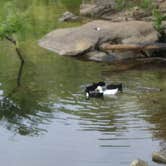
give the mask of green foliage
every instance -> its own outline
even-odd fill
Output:
[[[22,23],[20,18],[18,17],[20,16],[10,16],[5,20],[0,22],[0,36],[2,39],[6,36],[10,36],[14,33],[17,33],[22,27]]]
[[[82,1],[83,0],[72,0],[72,3],[71,0],[61,0],[61,2],[65,5],[68,10],[74,13],[78,14],[79,12],[79,10],[78,10]]]
[[[4,36],[11,36],[16,33],[22,30],[24,26],[25,20],[26,15],[25,14],[20,12],[14,7],[13,8],[13,4],[8,2],[9,3],[6,3],[5,7],[8,12],[7,13],[5,17],[1,17],[0,20],[0,38],[2,39],[6,37]]]
[[[126,1],[124,0],[115,0],[116,4],[116,8],[117,10],[121,10],[125,8]]]
[[[139,5],[140,7],[144,9],[148,9],[153,8],[153,5],[152,0],[141,0],[141,1]]]
[[[116,4],[116,9],[119,10],[125,9],[127,8],[131,8],[135,6],[137,6],[144,9],[151,9],[155,8],[153,1],[154,0],[133,0],[135,1],[127,0],[115,0]]]
[[[163,15],[159,10],[155,9],[153,11],[153,19],[154,25],[157,31],[158,30],[160,32],[163,30],[162,23],[165,19],[166,21],[166,15]]]

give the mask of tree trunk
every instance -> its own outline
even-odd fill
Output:
[[[19,58],[21,63],[20,64],[20,65],[17,78],[17,85],[20,86],[21,84],[21,79],[23,68],[24,63],[24,59],[19,48],[17,46],[17,41],[11,37],[9,36],[5,36],[6,40],[7,40],[12,43],[15,47],[16,52]]]

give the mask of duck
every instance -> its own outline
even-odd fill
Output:
[[[85,91],[86,97],[88,100],[91,97],[97,97],[95,98],[101,97],[115,95],[119,92],[122,92],[123,88],[122,87],[122,83],[118,84],[112,84],[106,85],[106,83],[104,82],[96,82],[98,83],[94,83],[91,85],[86,87]]]

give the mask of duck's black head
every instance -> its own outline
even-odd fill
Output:
[[[97,83],[96,82],[97,86],[105,86],[106,84],[106,83],[102,81]]]
[[[105,86],[106,85],[105,82],[100,81],[102,82],[93,83],[92,85],[88,86],[85,88],[85,92],[91,92],[95,91],[98,86]]]

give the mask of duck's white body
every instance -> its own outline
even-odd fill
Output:
[[[98,86],[97,89],[99,93],[103,93],[104,96],[113,95],[117,94],[118,92],[118,88],[114,89],[104,89],[104,91],[102,86]]]
[[[104,96],[113,95],[117,94],[118,92],[118,88],[116,89],[104,90],[103,93]]]

